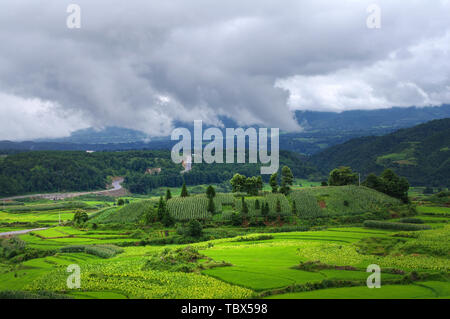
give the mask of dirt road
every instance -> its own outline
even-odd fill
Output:
[[[111,196],[122,196],[126,194],[126,190],[121,185],[124,180],[123,178],[115,178],[112,183],[112,188],[106,190],[100,191],[81,192],[65,193],[38,194],[20,196],[16,196],[5,198],[0,199],[0,201],[4,201],[20,199],[29,198],[41,198],[53,200],[58,200],[75,197],[83,195],[94,194],[99,194]]]
[[[7,237],[24,234],[34,231],[43,230],[48,229],[46,228],[37,228],[33,229],[30,229],[15,231],[6,232],[0,233],[0,237]]]

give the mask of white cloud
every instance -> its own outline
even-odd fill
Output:
[[[55,104],[49,101],[44,101],[37,98],[27,99],[12,95],[6,94],[0,92],[0,111],[1,117],[0,134],[1,140],[26,140],[40,138],[45,138],[69,136],[71,132],[77,129],[86,128],[79,114],[74,114],[62,109]]]
[[[289,104],[290,108],[294,110],[305,110],[340,111],[355,109],[369,109],[386,108],[394,106],[425,106],[438,105],[450,101],[450,62],[450,31],[445,36],[424,40],[419,44],[391,52],[387,58],[362,68],[354,67],[343,69],[324,75],[298,75],[278,80],[276,86],[290,91]]]

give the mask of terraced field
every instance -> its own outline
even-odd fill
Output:
[[[0,290],[39,291],[50,291],[78,298],[265,298],[450,298],[449,268],[450,232],[446,207],[419,206],[419,215],[414,217],[431,226],[432,230],[412,231],[384,230],[359,227],[338,227],[300,232],[251,233],[241,237],[216,239],[188,245],[140,246],[141,237],[133,235],[147,209],[152,209],[158,204],[158,198],[145,199],[131,199],[129,204],[122,207],[95,201],[88,202],[89,226],[57,226],[60,213],[63,220],[71,220],[76,210],[63,208],[46,210],[34,209],[27,203],[30,208],[14,211],[0,211],[5,230],[15,230],[28,225],[49,225],[49,229],[32,232],[18,237],[36,254],[26,261],[0,262]],[[332,215],[342,209],[349,215],[364,209],[371,210],[398,204],[395,200],[376,193],[371,199],[358,200],[359,196],[370,196],[371,191],[351,187],[333,188],[313,187],[294,191],[289,199],[277,194],[245,198],[251,212],[258,213],[254,206],[256,199],[269,202],[271,210],[275,210],[277,198],[286,214],[290,211],[292,200],[296,201],[300,221],[315,215],[314,211]],[[201,259],[189,261],[189,267],[174,271],[164,268],[148,268],[147,263],[157,254],[189,246],[197,249]],[[184,199],[176,198],[169,201],[176,211],[171,211],[180,220],[187,220],[197,213],[195,206],[201,203],[200,213],[207,203],[205,195],[196,195]],[[223,212],[213,216],[223,222],[223,214],[239,211],[241,200],[232,195],[218,193],[214,203]],[[366,288],[367,266],[375,263],[381,266],[382,289]],[[66,284],[67,274],[66,267],[72,263],[81,266],[81,289],[68,289]],[[164,227],[151,225],[138,230],[150,238],[172,237],[175,230],[164,236]],[[115,244],[123,247],[118,254],[109,256],[96,255],[92,250]],[[225,226],[221,231],[244,230],[241,226]],[[400,216],[390,222],[403,222]],[[102,226],[97,229],[92,227],[93,222]],[[344,199],[350,202],[344,205]]]
[[[192,244],[200,249],[199,252],[217,261],[225,261],[231,263],[232,267],[219,267],[204,270],[200,273],[169,273],[165,271],[142,270],[148,255],[165,248],[152,246],[140,247],[125,247],[124,252],[110,259],[103,259],[83,253],[60,253],[56,255],[27,261],[13,271],[4,271],[0,275],[0,289],[50,290],[71,295],[76,298],[244,298],[262,294],[272,298],[424,298],[449,297],[449,283],[441,281],[416,282],[408,285],[382,285],[382,289],[369,289],[363,285],[368,275],[364,270],[368,263],[377,262],[384,267],[393,266],[389,257],[365,256],[356,260],[344,253],[335,252],[336,248],[344,252],[362,239],[372,237],[391,238],[394,232],[352,227],[331,229],[324,231],[281,233],[274,234],[272,239],[251,241],[258,235],[250,235],[249,241],[238,241],[234,238],[217,240],[206,243]],[[290,286],[319,283],[325,280],[335,280],[356,281],[362,284],[357,287],[321,289],[314,291],[271,295],[270,292]],[[65,282],[67,275],[64,266],[74,263],[81,264],[83,286],[81,290],[68,291]],[[351,265],[356,268],[351,270],[335,269],[323,269],[316,271],[307,271],[294,268],[302,261],[318,259],[331,265]],[[102,239],[83,238],[82,232],[59,227],[41,232],[41,235],[52,236],[66,233],[81,237],[69,243],[100,243]],[[448,259],[444,257],[440,258],[423,257],[423,263],[418,265],[423,270],[427,270],[427,263],[440,263],[448,272]],[[46,244],[52,247],[59,247],[65,244],[62,239],[47,239],[41,248]],[[387,273],[382,272],[382,282],[400,279],[403,275]],[[95,236],[110,236],[98,231]],[[28,241],[30,235],[23,235],[23,239]],[[36,246],[34,239],[29,243]],[[109,278],[107,281],[100,278]]]

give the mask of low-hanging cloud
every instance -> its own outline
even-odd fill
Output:
[[[0,98],[3,127],[0,131],[0,139],[23,139],[66,135],[75,129],[89,126],[100,127],[112,125],[142,130],[150,135],[169,135],[173,120],[190,121],[197,119],[217,125],[219,116],[228,116],[243,124],[261,124],[293,131],[300,129],[293,115],[292,109],[332,110],[437,104],[449,102],[449,1],[377,1],[382,10],[382,29],[367,29],[367,7],[374,1],[276,0],[254,1],[161,0],[143,1],[95,0],[45,1],[5,0],[0,4]],[[81,8],[81,29],[68,29],[66,25],[68,3],[78,3]],[[39,115],[42,121],[59,123],[39,126],[29,124]],[[37,102],[47,106],[30,113],[25,112]]]

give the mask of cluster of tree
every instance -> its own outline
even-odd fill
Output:
[[[132,193],[147,194],[158,187],[180,187],[185,183],[187,185],[213,184],[228,181],[237,173],[248,176],[256,176],[260,174],[261,163],[251,164],[247,161],[243,164],[233,163],[193,164],[192,170],[183,174],[179,173],[183,170],[181,164],[175,164],[171,159],[170,151],[162,150],[138,151],[100,152],[88,153],[80,151],[39,151],[10,154],[0,160],[0,196],[11,196],[21,194],[41,192],[84,191],[104,189],[110,176],[125,176],[124,184]],[[280,164],[288,163],[296,176],[307,177],[317,172],[302,156],[290,152],[280,151]],[[162,168],[160,173],[146,174],[147,168]],[[269,176],[263,175],[262,180],[268,182]]]
[[[233,177],[230,181],[230,182],[232,186],[232,191],[235,192],[245,192],[250,195],[258,195],[258,193],[263,187],[263,181],[261,176],[246,177],[246,176],[237,173]]]
[[[135,174],[144,175],[146,168],[153,167],[161,167],[163,171],[177,166],[172,162],[168,151],[137,151],[88,153],[79,151],[36,151],[34,152],[26,152],[8,155],[0,161],[0,196],[11,196],[20,194],[42,192],[86,191],[91,190],[103,189],[107,186],[109,176],[125,176],[129,174]]]
[[[373,174],[369,174],[367,178],[363,183],[364,186],[371,188],[384,193],[391,196],[399,199],[406,203],[408,202],[408,194],[409,184],[407,178],[397,176],[391,169],[387,169],[379,176]]]
[[[247,159],[245,164],[216,163],[210,164],[193,164],[191,171],[181,174],[179,173],[182,169],[181,165],[167,168],[160,173],[155,175],[145,174],[133,171],[126,174],[124,184],[132,193],[147,194],[159,187],[181,187],[184,183],[187,185],[216,184],[228,181],[236,174],[247,176],[259,176],[261,164],[250,164]],[[281,165],[288,165],[296,176],[306,178],[313,176],[314,177],[321,176],[311,164],[308,164],[305,157],[291,152],[284,151],[280,151],[280,161]],[[264,175],[261,177],[263,182],[268,182],[270,176]]]
[[[341,167],[333,169],[330,173],[328,181],[328,185],[333,186],[355,185],[359,183],[358,182],[359,178],[357,173],[354,173],[350,167]]]
[[[291,170],[288,166],[283,166],[283,167],[281,171],[281,185],[279,188],[278,181],[278,173],[276,173],[272,174],[270,178],[269,183],[272,189],[272,193],[277,193],[279,192],[286,195],[290,192],[294,179],[294,177]]]
[[[131,202],[127,199],[123,199],[121,198],[117,200],[117,204],[118,206],[122,206],[126,204],[128,204]]]
[[[166,227],[169,227],[174,225],[175,221],[168,211],[167,204],[166,200],[161,196],[158,204],[157,213],[158,220]]]
[[[198,238],[202,236],[203,234],[203,228],[201,223],[197,220],[190,220],[186,225],[178,227],[177,230],[177,234],[184,236]]]
[[[394,173],[392,169],[385,169],[380,176],[370,173],[362,185],[373,189],[399,199],[406,203],[408,202],[408,194],[409,184],[407,179],[403,177],[400,177]],[[339,167],[331,171],[329,176],[328,185],[333,186],[354,185],[358,184],[359,180],[358,174],[353,172],[350,167]]]
[[[73,220],[73,224],[74,222],[75,226],[82,226],[88,221],[89,217],[87,213],[83,211],[79,210],[77,210],[74,215]]]
[[[213,213],[215,213],[215,209],[214,198],[216,196],[216,192],[213,186],[209,185],[206,191],[206,195],[208,199],[208,206],[207,211]]]
[[[157,207],[150,206],[146,207],[146,210],[143,215],[143,223],[146,225],[150,225],[156,222],[160,222],[166,227],[170,227],[175,224],[175,220],[170,214],[167,207],[167,193],[166,195],[166,200],[162,195],[160,198]],[[170,191],[167,192],[170,194]]]
[[[255,209],[260,211],[262,219],[260,217],[258,222],[256,217],[249,217],[249,209],[245,197],[241,197],[241,208],[239,212],[234,212],[231,217],[231,223],[236,226],[238,226],[246,222],[250,222],[250,224],[259,225],[264,225],[264,221],[275,221],[277,218],[282,220],[284,216],[281,216],[282,209],[280,200],[278,199],[275,207],[275,211],[270,211],[270,208],[268,202],[260,202],[257,198],[255,201]],[[295,208],[295,202],[294,205]]]

